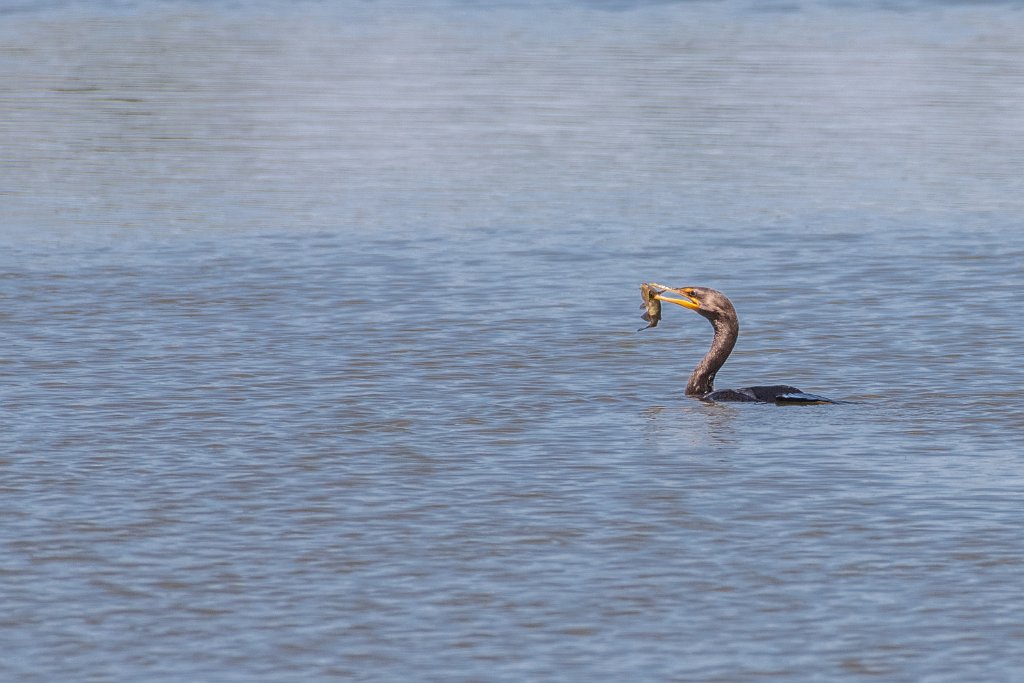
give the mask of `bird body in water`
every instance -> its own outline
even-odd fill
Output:
[[[691,373],[686,389],[686,394],[707,401],[732,401],[763,402],[781,404],[803,404],[834,403],[830,399],[805,392],[788,385],[755,386],[732,389],[715,390],[713,386],[717,372],[724,364],[736,343],[739,330],[738,316],[732,303],[724,294],[711,288],[699,287],[672,288],[652,283],[642,285],[644,307],[651,311],[651,301],[673,303],[697,312],[711,322],[714,332],[711,348]],[[677,294],[682,298],[665,296],[666,292]]]

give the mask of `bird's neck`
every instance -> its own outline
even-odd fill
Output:
[[[738,335],[738,323],[731,321],[717,321],[710,321],[714,329],[714,337],[710,349],[693,371],[686,388],[686,394],[691,396],[698,395],[704,395],[713,391],[713,384],[717,372],[723,365],[730,354],[736,342]]]

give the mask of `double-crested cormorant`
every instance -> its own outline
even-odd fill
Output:
[[[653,327],[660,318],[660,306],[656,309],[658,315],[653,315],[654,306],[652,302],[668,302],[693,310],[709,320],[714,330],[714,336],[710,349],[693,371],[686,388],[686,395],[710,401],[731,401],[764,402],[780,404],[801,404],[834,403],[830,399],[805,392],[788,385],[754,386],[735,389],[714,390],[713,383],[717,372],[725,363],[737,340],[739,328],[738,317],[731,301],[722,293],[713,289],[701,287],[672,288],[652,283],[643,285],[642,292],[647,313],[644,317]],[[665,291],[679,294],[684,298],[664,297]]]

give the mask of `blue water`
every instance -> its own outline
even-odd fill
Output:
[[[147,1],[0,5],[0,414],[1,680],[716,681],[761,680],[1012,681],[1024,678],[1024,511],[1021,302],[1024,254],[1024,12],[1014,3],[717,3],[659,2],[203,4]],[[680,307],[640,334],[640,282],[711,286],[729,294],[741,316],[741,339],[715,386],[789,383],[843,402],[809,407],[701,403],[682,395],[687,375],[711,342],[711,326]]]

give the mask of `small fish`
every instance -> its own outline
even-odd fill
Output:
[[[641,318],[649,323],[646,327],[641,328],[636,331],[640,331],[657,326],[661,318],[661,302],[657,299],[653,297],[661,291],[656,291],[649,285],[645,283],[641,285],[641,292],[643,299],[641,307],[647,309]]]

